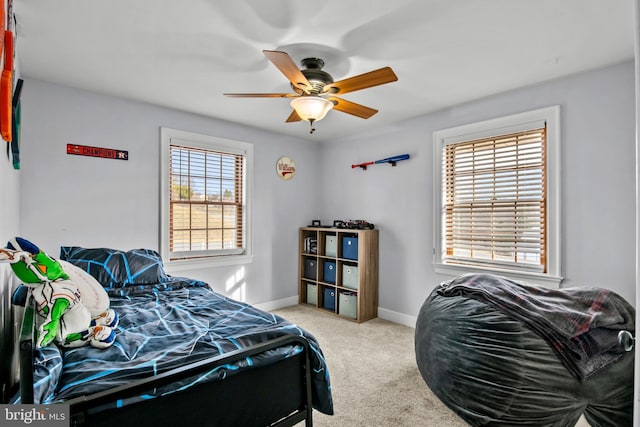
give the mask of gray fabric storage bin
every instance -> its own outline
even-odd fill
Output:
[[[337,235],[326,235],[325,240],[325,255],[331,257],[336,257],[337,255]]]
[[[343,264],[342,271],[342,286],[348,288],[358,290],[358,267],[353,265]]]
[[[311,283],[307,283],[307,302],[308,304],[317,305],[317,285]]]
[[[339,305],[338,307],[339,311],[339,315],[355,319],[357,318],[357,297],[355,293],[349,292],[340,292],[339,297]]]

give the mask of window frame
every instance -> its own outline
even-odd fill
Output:
[[[187,269],[248,263],[252,261],[252,232],[251,209],[253,174],[253,144],[245,142],[210,136],[202,134],[161,127],[160,132],[161,151],[160,160],[160,253],[166,267],[176,271]],[[192,256],[179,259],[171,259],[170,246],[170,173],[171,145],[177,145],[187,148],[201,149],[233,154],[240,154],[244,156],[243,199],[243,234],[244,250],[240,253],[235,254],[219,253],[215,250],[203,256],[201,251],[193,251]]]
[[[550,287],[559,287],[561,280],[561,262],[560,233],[561,229],[560,200],[560,143],[561,139],[560,122],[560,106],[557,105],[439,130],[433,131],[433,159],[434,181],[433,194],[434,236],[433,259],[435,273],[458,275],[476,272],[491,272],[515,279]],[[443,251],[446,250],[444,242],[445,234],[443,218],[446,202],[443,190],[443,160],[446,145],[466,141],[470,141],[519,132],[528,129],[544,126],[546,122],[546,209],[546,239],[547,273],[533,271],[525,268],[521,269],[506,268],[499,263],[485,262],[474,265],[464,265],[447,263]]]

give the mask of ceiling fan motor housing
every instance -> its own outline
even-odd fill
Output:
[[[309,94],[317,95],[321,93],[323,88],[328,84],[335,82],[330,74],[322,70],[325,62],[319,58],[306,58],[301,60],[301,65],[306,68],[301,70],[302,73],[313,87]],[[292,85],[291,85],[294,90],[299,93],[303,92],[299,89]]]

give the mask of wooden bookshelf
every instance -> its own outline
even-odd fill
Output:
[[[344,318],[353,320],[360,323],[377,317],[378,301],[378,269],[379,233],[377,229],[370,230],[327,228],[317,227],[301,227],[299,233],[299,303],[312,305],[321,310],[327,311]]]

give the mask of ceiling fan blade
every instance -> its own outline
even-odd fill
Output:
[[[294,87],[298,88],[308,94],[312,87],[307,79],[299,69],[291,57],[286,52],[278,51],[263,50],[263,52],[268,59],[287,77]]]
[[[398,78],[390,67],[385,67],[373,71],[348,78],[326,85],[322,90],[326,93],[343,94],[375,86],[397,81]]]
[[[293,110],[289,117],[288,117],[286,121],[287,123],[300,121],[303,119],[301,119],[296,111],[297,110]]]
[[[365,119],[369,118],[378,112],[378,110],[337,97],[333,96],[330,96],[326,98],[335,104],[334,105],[333,109],[359,117]]]
[[[222,95],[230,97],[244,97],[265,98],[286,98],[297,97],[300,95],[289,93],[225,93]]]

